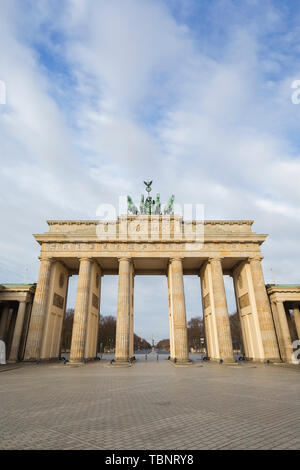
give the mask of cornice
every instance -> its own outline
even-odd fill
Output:
[[[121,220],[128,219],[132,220],[135,217],[142,217],[147,218],[151,217],[158,218],[163,218],[164,216],[160,215],[161,216],[140,216],[142,215],[135,216],[129,215],[131,216],[119,216],[122,218],[115,220],[47,220],[47,224],[49,225],[97,225],[100,223],[117,223]],[[183,224],[186,223],[190,224],[190,223],[194,224],[199,223],[204,223],[204,225],[248,225],[252,226],[255,220],[203,220],[205,221],[197,220],[182,220]],[[176,219],[182,219],[182,216],[171,216],[171,218]],[[166,218],[170,216],[165,216]]]
[[[34,234],[35,239],[41,244],[44,243],[96,243],[100,244],[111,243],[130,243],[128,244],[137,243],[143,244],[145,243],[150,244],[161,243],[165,244],[174,243],[193,243],[197,244],[208,243],[253,243],[261,245],[267,237],[267,234],[259,234],[248,232],[250,233],[233,233],[211,234],[205,234],[203,240],[196,240],[193,238],[157,238],[131,239],[125,240],[121,238],[101,238],[101,239],[94,235],[89,235],[70,233],[56,233]]]
[[[266,285],[266,288],[269,295],[276,294],[276,293],[280,294],[281,293],[295,293],[300,294],[300,285],[298,286],[290,286],[292,287],[286,286],[274,286]]]

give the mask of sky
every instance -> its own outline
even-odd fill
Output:
[[[204,204],[205,219],[253,219],[255,232],[270,234],[262,248],[265,282],[299,283],[300,175],[300,104],[292,98],[294,81],[300,79],[300,2],[291,0],[127,0],[0,0],[0,93],[5,84],[5,104],[0,94],[1,223],[0,248],[0,282],[36,282],[39,268],[39,246],[31,234],[47,232],[47,219],[96,219],[97,208],[102,202],[117,205],[119,196],[129,194],[137,201],[143,191],[143,181],[153,179],[153,192],[160,192],[163,202],[174,192],[178,203]],[[137,334],[150,339],[152,334],[158,339],[168,336],[168,323],[166,281],[164,277],[136,278],[135,317]],[[116,315],[117,277],[103,277],[101,313]],[[199,278],[190,276],[185,282],[188,319],[201,313]],[[232,283],[226,278],[229,310],[234,311]],[[76,282],[76,277],[71,279],[68,306],[74,305]]]

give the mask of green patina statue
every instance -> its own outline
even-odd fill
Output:
[[[155,206],[155,214],[159,215],[160,213],[161,215],[161,207],[160,198],[160,194],[157,193],[156,195]]]
[[[127,196],[127,213],[130,214],[134,214],[134,215],[138,214],[138,210],[134,203],[133,202],[131,197],[129,196]]]
[[[144,196],[142,193],[141,197],[140,206],[140,214],[145,214],[145,203]]]
[[[175,197],[173,194],[170,198],[167,206],[164,210],[164,214],[172,214],[174,213],[174,209],[173,206]]]
[[[141,195],[140,206],[139,211],[130,196],[127,196],[127,213],[135,215],[139,214],[144,215],[162,215],[161,209],[160,194],[157,193],[155,200],[150,196],[152,181],[148,182],[144,182],[148,195],[145,200],[144,195]],[[164,214],[167,215],[174,214],[174,206],[173,208],[175,196],[173,194],[170,198],[168,203],[164,210]]]

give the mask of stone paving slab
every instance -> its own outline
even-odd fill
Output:
[[[166,361],[148,362],[139,361],[131,368],[118,368],[108,367],[105,361],[98,361],[75,369],[61,364],[25,364],[0,374],[0,449],[172,449],[176,450],[203,449],[300,449],[300,369],[260,364],[245,364],[235,367],[203,362],[202,367],[194,366],[175,368]]]

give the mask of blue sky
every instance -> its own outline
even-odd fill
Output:
[[[96,218],[96,209],[100,203],[117,203],[119,195],[128,194],[138,199],[145,179],[154,179],[153,189],[165,200],[174,192],[177,202],[205,204],[205,219],[255,219],[254,231],[271,234],[263,246],[265,278],[267,282],[299,283],[300,175],[300,106],[292,103],[292,82],[300,79],[300,3],[295,1],[163,0],[42,0],[9,0],[0,4],[0,79],[6,83],[6,105],[0,105],[1,239],[0,282],[36,281],[38,274],[38,246],[31,234],[47,231],[46,219]],[[165,279],[138,279],[139,293],[136,297],[136,329],[138,334],[151,338],[152,332],[157,338],[168,335]],[[185,280],[188,316],[200,313],[199,278]],[[116,279],[108,278],[103,281],[102,312],[114,315],[116,306]],[[230,310],[234,309],[232,285],[226,280]],[[76,279],[72,279],[69,303],[74,302]]]

